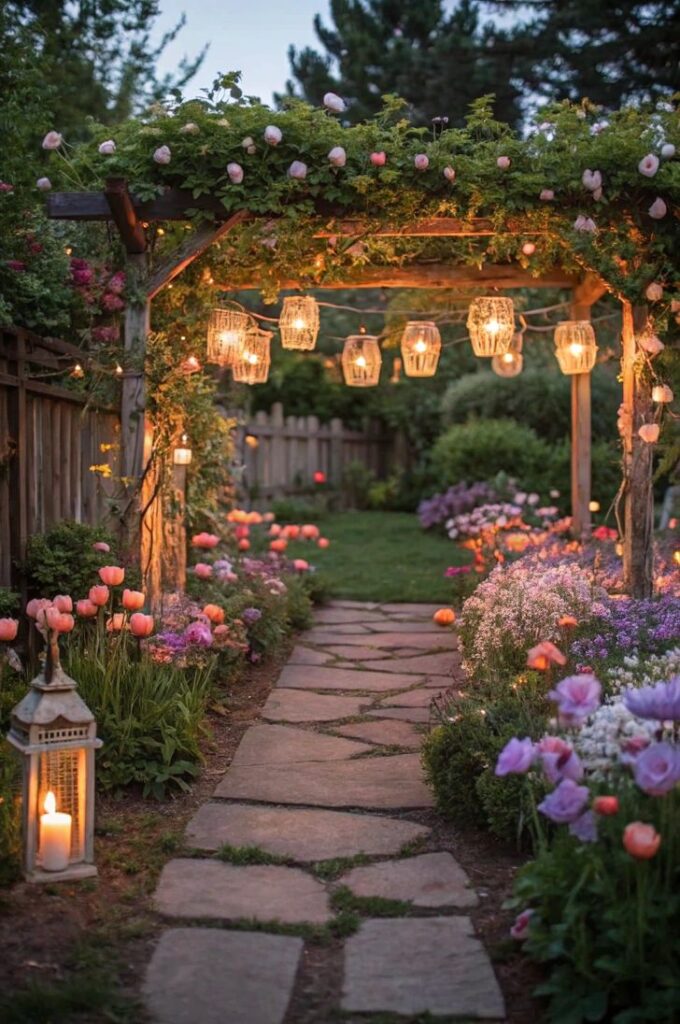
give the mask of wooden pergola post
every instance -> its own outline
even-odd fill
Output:
[[[619,415],[623,446],[624,501],[624,554],[623,558],[624,584],[631,596],[638,598],[651,597],[653,589],[653,544],[654,512],[652,482],[653,446],[643,441],[637,433],[641,425],[651,421],[652,411],[651,386],[636,373],[637,350],[635,337],[646,328],[648,315],[646,306],[633,307],[630,302],[623,300],[622,351],[623,404]]]

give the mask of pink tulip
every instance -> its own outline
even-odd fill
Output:
[[[98,571],[101,581],[108,586],[117,586],[123,583],[125,574],[124,568],[116,566],[103,566]]]
[[[115,613],[106,621],[106,629],[110,632],[119,632],[123,630],[125,625],[125,617],[124,613]]]
[[[150,636],[154,628],[154,619],[152,615],[147,615],[140,612],[135,612],[130,618],[129,628],[134,637],[143,638]]]
[[[53,606],[57,608],[60,612],[69,613],[73,612],[73,602],[71,597],[67,595],[57,595],[53,600]]]
[[[93,544],[93,550],[100,552],[106,553],[110,553],[110,546],[106,542],[102,541],[98,541]]]
[[[38,625],[44,628],[62,633],[70,632],[74,628],[75,622],[71,614],[60,612],[56,607],[52,606],[43,610],[38,617]]]
[[[45,136],[42,142],[42,148],[46,150],[56,150],[63,144],[63,138],[61,134],[55,131],[50,131]]]
[[[328,159],[332,166],[339,167],[344,167],[346,163],[346,152],[344,148],[340,146],[337,146],[332,148],[328,154]]]
[[[656,443],[658,440],[660,432],[659,424],[655,423],[648,423],[641,426],[638,431],[638,434],[643,441],[650,444]]]
[[[420,171],[426,171],[429,165],[429,159],[426,154],[420,153],[422,154],[417,154],[414,158],[414,165],[416,169]]]
[[[248,538],[250,530],[248,525],[242,524],[238,524],[235,529],[235,539],[240,540]]]
[[[637,859],[644,860],[651,859],[658,851],[662,838],[652,825],[636,821],[626,826],[622,839],[624,847],[629,854]]]
[[[42,598],[38,599],[33,599],[29,601],[26,607],[26,614],[30,617],[37,620],[39,614],[47,608],[51,607],[52,603],[49,599]]]
[[[306,560],[302,559],[295,559],[293,562],[293,567],[296,572],[304,572],[309,570],[309,564]]]
[[[506,156],[499,156],[496,161],[498,169],[505,170],[509,169],[511,162],[510,158]]]
[[[208,580],[212,575],[212,566],[205,563],[198,563],[192,568],[196,577],[202,580]]]
[[[456,171],[452,166],[448,165],[444,168],[443,173],[444,177],[450,182],[454,181],[456,177]]]
[[[143,607],[145,600],[145,596],[143,592],[135,591],[128,589],[124,589],[122,597],[122,606],[128,611],[137,611]]]
[[[10,643],[16,638],[19,624],[18,620],[10,618],[0,618],[0,642],[5,643]]]
[[[96,604],[89,599],[82,599],[76,602],[76,611],[79,616],[85,618],[90,618],[96,616],[98,612],[98,608]]]
[[[380,167],[385,165],[386,161],[386,153],[383,151],[378,151],[370,153],[370,161],[373,166]]]
[[[217,546],[219,542],[219,536],[205,532],[203,532],[193,536],[191,542],[194,547],[205,549],[211,549]]]
[[[323,105],[330,111],[334,113],[343,113],[346,109],[346,105],[344,100],[336,94],[332,92],[327,92],[323,98]]]
[[[107,604],[109,597],[109,590],[107,586],[100,585],[96,585],[90,588],[88,596],[90,601],[97,607],[102,607]]]

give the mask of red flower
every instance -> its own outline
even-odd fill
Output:
[[[316,471],[313,475],[313,480],[316,485],[321,485],[326,483],[326,474],[322,471]]]
[[[18,272],[23,272],[26,270],[26,266],[25,262],[18,260],[13,259],[7,261],[7,267],[11,270]]]

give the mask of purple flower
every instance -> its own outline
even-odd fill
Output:
[[[597,832],[597,821],[593,812],[588,810],[583,813],[577,818],[569,824],[569,833],[584,842],[596,842],[598,837]]]
[[[495,774],[501,777],[512,773],[525,774],[531,766],[535,757],[535,750],[533,742],[528,738],[520,740],[514,736],[506,745],[500,754],[496,765]]]
[[[249,607],[244,610],[241,616],[246,625],[250,626],[257,622],[261,618],[262,614],[261,610],[253,607]]]
[[[556,784],[563,779],[570,779],[576,782],[582,781],[584,772],[582,764],[578,756],[572,749],[567,752],[546,752],[541,754],[541,763],[546,776],[551,783]]]
[[[446,569],[444,574],[445,578],[450,578],[455,577],[459,575],[468,573],[472,570],[472,566],[468,564],[469,565],[457,566],[451,566]]]
[[[599,682],[594,676],[584,674],[567,677],[557,684],[554,690],[548,692],[548,697],[557,702],[561,721],[567,725],[578,725],[600,705],[601,686]]]
[[[680,721],[680,674],[665,682],[661,682],[653,686],[648,686],[637,689],[630,689],[624,695],[624,703],[628,710],[639,718],[652,719],[662,721]]]
[[[667,742],[658,742],[650,745],[640,753],[634,762],[634,774],[637,785],[646,793],[653,796],[661,796],[669,792],[680,779],[680,752],[677,747]]]
[[[212,645],[212,635],[210,627],[204,622],[197,621],[190,624],[184,631],[184,636],[188,643],[206,647]]]
[[[540,811],[551,820],[559,824],[572,823],[580,816],[589,798],[589,789],[585,786],[580,786],[570,779],[565,779],[537,806]]]

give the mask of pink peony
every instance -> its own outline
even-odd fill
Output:
[[[601,189],[602,185],[602,177],[601,172],[597,170],[593,171],[587,169],[583,172],[582,179],[582,183],[587,190],[591,192],[595,192]]]
[[[39,177],[36,182],[36,187],[41,191],[47,191],[51,190],[52,186],[50,179],[47,177]]]
[[[233,184],[241,184],[244,177],[244,171],[241,165],[236,162],[230,162],[227,166],[227,173],[230,180]]]
[[[190,624],[184,631],[184,635],[188,642],[200,646],[210,646],[212,643],[212,635],[210,627],[204,622],[197,621]]]
[[[119,295],[106,292],[101,299],[101,305],[104,310],[109,313],[122,311],[125,307],[125,302]]]
[[[667,213],[667,206],[663,198],[657,197],[649,208],[648,213],[651,218],[658,220],[664,218]]]
[[[67,612],[69,613],[73,611],[73,603],[72,598],[68,595],[56,595],[53,600],[53,606],[61,612]]]
[[[650,178],[656,175],[659,167],[659,158],[654,154],[649,153],[643,158],[638,165],[638,171],[643,175]]]
[[[63,138],[61,134],[53,130],[46,134],[42,142],[42,148],[46,150],[56,150],[63,144]]]
[[[171,159],[171,150],[167,145],[163,145],[156,149],[153,155],[153,160],[160,165],[166,165],[170,163]]]
[[[303,180],[306,178],[308,169],[306,164],[302,161],[294,160],[290,165],[287,173],[290,178],[298,180]]]
[[[119,271],[114,274],[110,278],[106,289],[113,294],[120,295],[124,291],[126,279],[125,273],[123,271]]]
[[[506,156],[501,156],[497,158],[496,164],[498,168],[502,170],[506,170],[510,168],[511,162],[510,158]]]
[[[110,139],[101,143],[98,148],[99,155],[111,155],[115,154],[116,150],[116,145],[114,140]]]
[[[384,166],[386,162],[386,153],[383,151],[375,151],[370,154],[370,161],[372,165],[377,167]]]
[[[538,196],[541,201],[552,201],[555,197],[555,192],[551,189],[543,189]]]
[[[424,171],[428,169],[429,163],[429,159],[427,155],[423,153],[419,153],[414,158],[414,165],[416,169],[420,171]]]
[[[344,167],[346,163],[346,150],[341,146],[337,146],[332,148],[328,154],[328,159],[332,166],[339,167]]]
[[[339,96],[332,92],[327,92],[323,98],[323,105],[330,111],[334,113],[343,113],[346,109],[345,101]]]
[[[281,142],[283,137],[282,132],[278,126],[270,125],[265,128],[264,137],[266,143],[272,146],[276,146]]]

